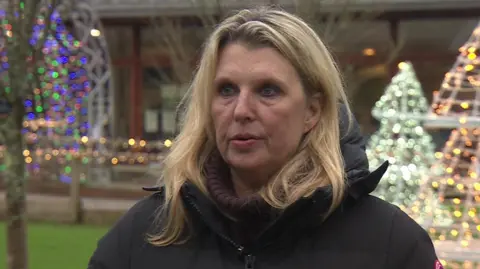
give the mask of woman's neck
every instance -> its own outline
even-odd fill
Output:
[[[261,196],[255,195],[256,187],[245,183],[250,181],[243,180],[247,175],[243,173],[241,178],[230,170],[228,166],[219,155],[214,155],[210,157],[205,166],[206,185],[213,199],[221,208],[230,213],[235,215],[238,213],[242,214],[250,211],[259,212],[259,207],[270,207],[262,202]]]
[[[279,211],[273,208],[267,203],[255,192],[257,185],[245,184],[252,181],[243,179],[254,179],[259,178],[255,175],[251,174],[237,174],[232,172],[228,166],[219,155],[211,155],[205,166],[206,184],[212,199],[223,214],[233,222],[229,222],[231,230],[232,238],[243,244],[247,244],[251,243],[253,239],[257,237],[274,218],[278,217]]]
[[[249,196],[255,193],[260,189],[267,183],[269,178],[266,174],[257,172],[246,171],[242,171],[237,169],[230,169],[230,176],[231,180],[234,190],[238,197],[244,197]]]

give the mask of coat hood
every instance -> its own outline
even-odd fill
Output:
[[[341,103],[339,112],[340,134],[340,146],[343,157],[348,184],[348,193],[356,198],[363,195],[366,195],[374,191],[383,175],[388,167],[388,162],[383,163],[379,168],[372,172],[370,172],[368,159],[366,153],[366,145],[364,137],[361,133],[359,124],[352,115],[350,122],[348,115],[348,112],[345,105]]]
[[[344,161],[345,169],[348,180],[355,180],[363,177],[369,173],[369,165],[365,149],[366,149],[365,140],[360,131],[360,126],[353,116],[350,123],[348,112],[345,105],[341,103],[339,112],[340,146]]]

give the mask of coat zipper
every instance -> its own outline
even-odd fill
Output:
[[[245,269],[254,269],[255,257],[256,256],[250,255],[245,255],[245,259],[244,257],[245,263]]]
[[[223,239],[229,243],[236,249],[240,256],[243,256],[244,258],[245,269],[254,269],[255,261],[256,257],[253,255],[245,251],[245,248],[241,245],[237,243],[232,239],[229,237],[218,231],[214,230],[215,233]],[[202,219],[206,219],[205,218],[203,214],[197,205],[198,204],[195,204],[191,198],[187,196],[187,200],[189,204],[193,207],[202,218]]]

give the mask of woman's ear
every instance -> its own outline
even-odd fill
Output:
[[[304,133],[308,132],[318,123],[320,119],[321,109],[321,103],[322,99],[320,93],[318,93],[309,98],[307,106],[307,110],[305,114],[304,127]]]

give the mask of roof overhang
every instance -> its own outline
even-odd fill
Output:
[[[102,18],[126,18],[169,15],[170,16],[186,16],[198,14],[199,12],[217,14],[221,11],[226,12],[239,9],[275,3],[287,9],[295,9],[295,0],[246,0],[242,1],[232,0],[165,0],[161,1],[155,0],[91,0],[92,6]],[[476,0],[317,0],[319,8],[321,7],[321,12],[328,12],[346,8],[352,12],[359,11],[376,11],[390,13],[400,13],[407,16],[409,12],[416,12],[424,10],[437,11],[448,11],[462,9],[468,17],[468,10],[475,9],[480,9],[480,1]],[[479,12],[472,15],[480,16]]]

